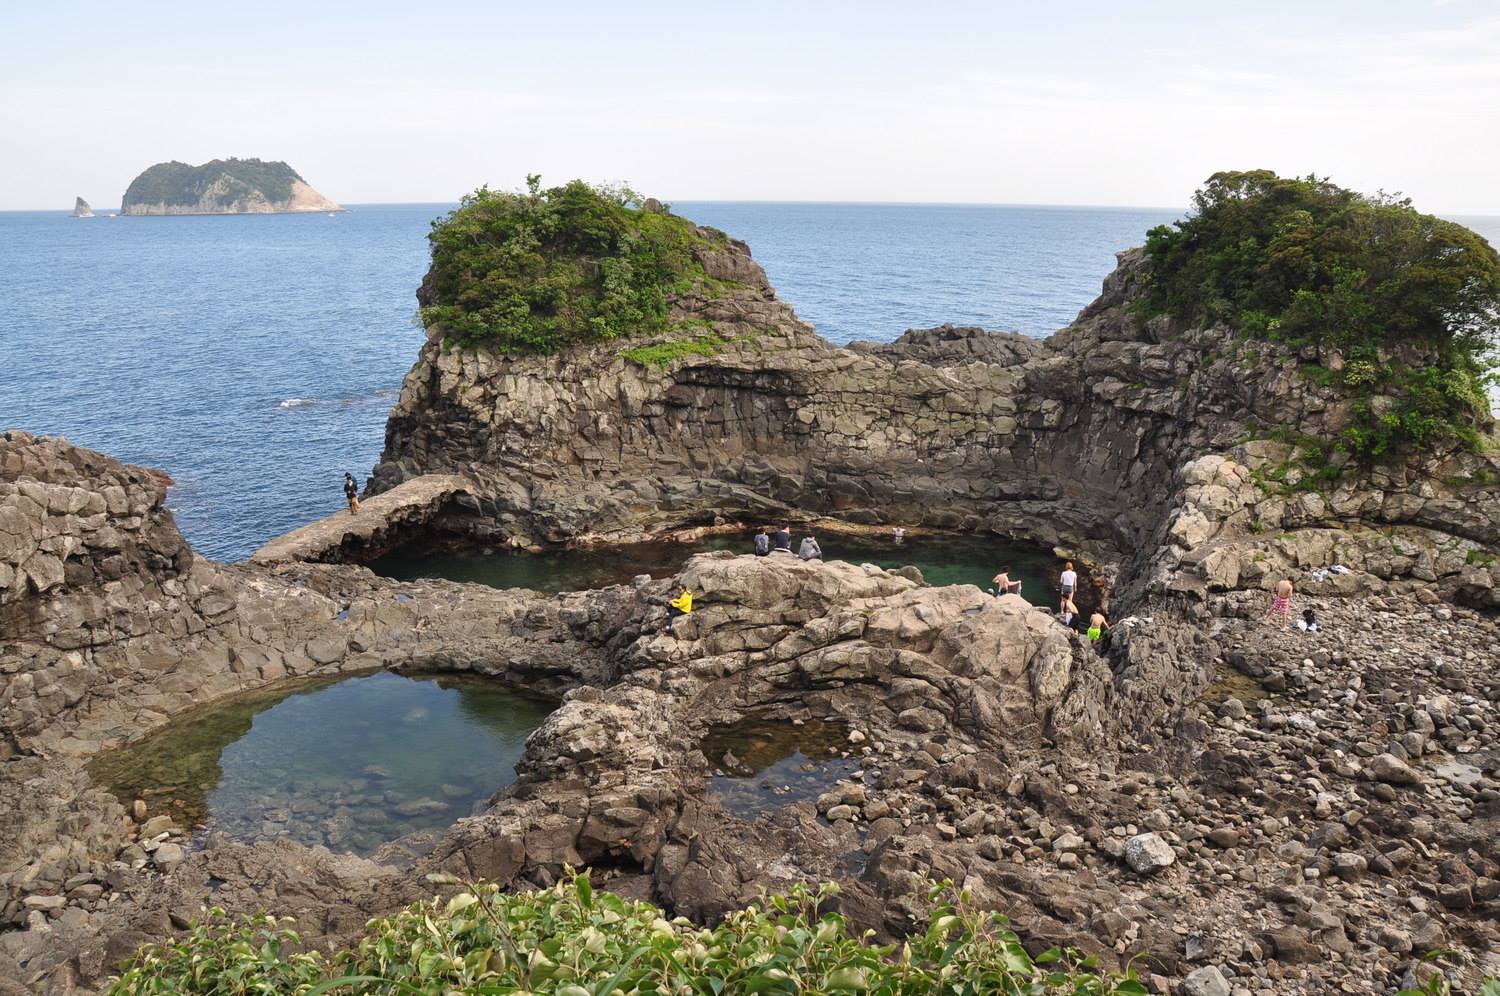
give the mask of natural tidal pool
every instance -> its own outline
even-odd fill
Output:
[[[627,582],[639,573],[664,578],[677,572],[691,555],[712,550],[752,553],[754,541],[748,533],[716,535],[692,542],[663,542],[530,553],[499,549],[439,550],[419,543],[400,548],[368,564],[376,573],[406,581],[427,577],[479,583],[499,588],[519,587],[548,592],[589,589]],[[899,544],[889,538],[822,532],[816,534],[825,559],[874,564],[892,569],[907,565],[916,566],[930,585],[974,584],[986,590],[997,572],[1008,567],[1013,580],[1023,581],[1022,595],[1035,604],[1055,606],[1062,562],[1045,550],[993,536],[940,534],[909,537]],[[793,530],[794,549],[806,530]]]
[[[384,673],[304,681],[233,698],[97,758],[89,766],[96,781],[127,804],[143,798],[151,815],[170,814],[186,829],[223,834],[247,842],[284,837],[366,856],[407,834],[444,829],[515,778],[514,766],[530,733],[540,725],[556,704],[477,677],[406,676]]]
[[[701,747],[713,771],[709,786],[729,813],[750,819],[762,812],[795,802],[812,801],[861,768],[857,759],[839,756],[850,751],[848,727],[840,723],[813,719],[798,725],[788,720],[753,715],[738,722],[710,730]]]

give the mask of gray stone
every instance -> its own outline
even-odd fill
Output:
[[[1171,846],[1155,833],[1143,833],[1135,836],[1126,841],[1124,852],[1125,861],[1137,873],[1145,875],[1153,875],[1170,866],[1175,862],[1176,856]]]
[[[1180,991],[1185,996],[1231,996],[1231,987],[1218,967],[1210,965],[1195,969],[1184,978]]]
[[[1389,753],[1383,753],[1369,759],[1366,765],[1371,777],[1379,781],[1394,785],[1414,785],[1420,783],[1421,779],[1420,775],[1404,761]]]

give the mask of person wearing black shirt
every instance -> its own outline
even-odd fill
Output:
[[[350,515],[357,514],[359,510],[358,487],[355,480],[350,473],[346,472],[344,480],[344,489],[348,503]]]

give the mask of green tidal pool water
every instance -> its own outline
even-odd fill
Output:
[[[218,832],[245,843],[282,837],[365,856],[406,835],[444,829],[515,778],[514,767],[529,737],[556,705],[481,678],[383,673],[297,682],[235,698],[174,723],[145,738],[99,756],[89,766],[94,779],[128,805],[136,798],[145,800],[152,815],[167,813],[202,834]]]
[[[841,756],[850,751],[848,727],[840,723],[812,719],[798,725],[786,720],[754,715],[733,724],[712,729],[705,738],[701,748],[713,771],[709,785],[728,813],[750,819],[764,811],[799,801],[813,801],[861,767],[855,758]]]
[[[589,589],[627,582],[636,575],[671,576],[694,554],[712,550],[753,553],[751,533],[736,535],[717,535],[693,542],[664,542],[529,553],[510,550],[435,550],[415,544],[396,550],[368,564],[378,574],[404,580],[435,578],[480,583],[499,588],[525,588],[547,592]],[[1009,567],[1011,579],[1023,581],[1022,596],[1039,605],[1056,606],[1061,562],[1046,551],[999,538],[976,535],[929,535],[909,537],[899,544],[885,537],[850,536],[831,532],[817,535],[825,559],[874,564],[892,569],[907,565],[916,566],[930,585],[974,584],[986,590],[997,571]],[[805,532],[793,530],[794,550]]]

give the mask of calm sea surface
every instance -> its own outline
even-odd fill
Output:
[[[347,469],[363,480],[380,453],[385,416],[424,336],[413,323],[414,291],[426,266],[426,231],[446,205],[371,205],[338,215],[71,219],[63,212],[0,213],[0,426],[59,435],[131,462],[164,468],[178,481],[170,497],[180,526],[198,551],[218,559],[242,559],[266,540],[341,506],[340,476]],[[677,202],[674,211],[747,240],[783,299],[831,341],[891,340],[907,329],[951,321],[1044,336],[1067,324],[1096,294],[1118,250],[1140,243],[1148,227],[1172,219],[1172,210]],[[1500,219],[1461,219],[1499,244]]]

